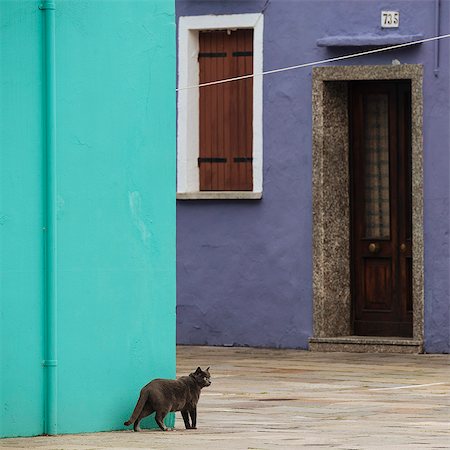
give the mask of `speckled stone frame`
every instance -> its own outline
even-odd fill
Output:
[[[422,129],[423,103],[422,89],[423,69],[421,65],[393,65],[389,66],[346,66],[313,68],[312,84],[313,124],[313,301],[314,335],[310,340],[310,349],[318,351],[393,351],[422,352],[423,343],[424,280],[423,269],[423,174],[422,152],[423,148]],[[412,180],[413,266],[413,339],[352,337],[351,313],[350,265],[350,214],[349,179],[348,82],[356,80],[396,80],[411,79],[412,109]]]

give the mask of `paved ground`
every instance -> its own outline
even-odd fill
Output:
[[[198,430],[185,431],[181,417],[177,412],[176,430],[166,433],[154,430],[137,433],[131,431],[20,439],[7,439],[0,441],[0,448],[43,449],[132,449],[136,448],[182,450],[225,449],[229,450],[254,449],[334,448],[339,449],[423,449],[450,448],[450,357],[446,355],[402,355],[327,353],[311,353],[302,351],[201,347],[178,347],[178,375],[187,374],[198,366],[211,366],[212,386],[203,390],[199,405]]]

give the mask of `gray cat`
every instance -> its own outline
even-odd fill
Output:
[[[155,420],[161,430],[166,431],[167,429],[164,424],[164,418],[170,412],[181,411],[186,429],[196,429],[197,407],[201,389],[211,385],[209,370],[209,366],[204,372],[199,366],[196,371],[187,376],[181,377],[175,380],[161,379],[155,379],[142,388],[140,395],[132,415],[129,420],[123,424],[127,426],[133,423],[133,428],[135,432],[142,431],[139,426],[140,420],[156,411]],[[189,421],[189,414],[191,419],[192,425]]]

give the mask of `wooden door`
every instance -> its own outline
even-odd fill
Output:
[[[352,293],[353,331],[355,335],[412,337],[412,264],[411,155],[411,90],[409,81],[385,82],[354,82],[350,88],[350,165]]]

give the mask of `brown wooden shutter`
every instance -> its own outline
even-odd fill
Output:
[[[253,189],[252,165],[253,117],[253,78],[200,88],[200,147],[199,151],[200,191],[216,191],[231,190],[248,191]],[[200,83],[253,74],[253,29],[241,29],[232,31],[223,30],[213,31],[203,31],[199,33],[199,55]]]

